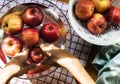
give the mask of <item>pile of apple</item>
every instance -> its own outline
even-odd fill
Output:
[[[6,35],[5,36],[3,39],[1,47],[2,47],[2,51],[8,56],[10,57],[10,58],[15,56],[15,54],[21,52],[24,46],[28,47],[30,49],[29,52],[28,61],[34,63],[39,63],[44,57],[43,53],[38,44],[42,41],[43,42],[49,43],[53,43],[59,40],[61,35],[61,32],[59,27],[58,24],[54,23],[55,22],[44,23],[44,24],[42,23],[44,18],[44,12],[40,7],[33,5],[35,6],[27,6],[23,12],[19,15],[20,14],[11,13],[5,16],[2,21],[2,28],[4,31]],[[41,25],[43,26],[40,26]]]
[[[75,14],[78,19],[82,21],[86,21],[87,25],[87,29],[93,34],[96,35],[100,34],[104,32],[108,26],[108,23],[118,25],[120,25],[120,7],[118,6],[112,6],[111,0],[78,0],[75,4]]]

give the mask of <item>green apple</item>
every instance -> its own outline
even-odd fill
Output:
[[[111,4],[111,1],[109,0],[92,0],[93,4],[94,2],[95,10],[100,13],[101,13],[105,11],[109,8],[110,8]]]

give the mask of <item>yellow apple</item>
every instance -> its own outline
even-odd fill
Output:
[[[111,4],[111,1],[109,0],[92,0],[93,4],[94,2],[95,9],[96,11],[101,13],[105,11],[109,8],[110,8]]]
[[[19,15],[11,13],[11,14],[6,15],[3,19],[2,21],[2,25],[1,25],[5,33],[9,35],[13,35],[17,34],[22,31],[23,27],[23,23],[22,19]]]

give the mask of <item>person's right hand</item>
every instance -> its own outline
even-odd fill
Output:
[[[47,46],[44,44],[40,44],[40,47],[45,55],[49,58],[48,59],[46,63],[49,64],[59,65],[67,69],[80,84],[87,84],[92,83],[90,84],[95,84],[95,82],[93,80],[86,71],[80,62],[80,60],[75,56],[74,56],[69,52],[65,50],[63,50],[59,48],[52,44],[48,46]]]
[[[53,66],[59,67],[59,64],[56,63],[56,60],[60,58],[57,57],[57,55],[53,55],[53,51],[54,53],[59,52],[57,51],[61,49],[52,44],[48,45],[42,44],[40,44],[40,48],[41,48],[45,56],[47,56],[47,59],[42,62],[42,64],[47,64]]]
[[[59,66],[66,67],[66,63],[67,65],[70,61],[71,62],[75,60],[80,60],[75,56],[74,56],[69,52],[66,50],[64,50],[58,47],[53,44],[48,45],[42,44],[40,44],[40,47],[45,55],[48,57],[43,63],[55,66]]]

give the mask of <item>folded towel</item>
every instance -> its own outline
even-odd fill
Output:
[[[98,72],[98,79],[96,80],[96,84],[120,84],[120,45],[118,42],[117,44],[109,46],[99,47],[99,51],[97,55],[95,57],[92,63],[94,67],[95,67]]]

